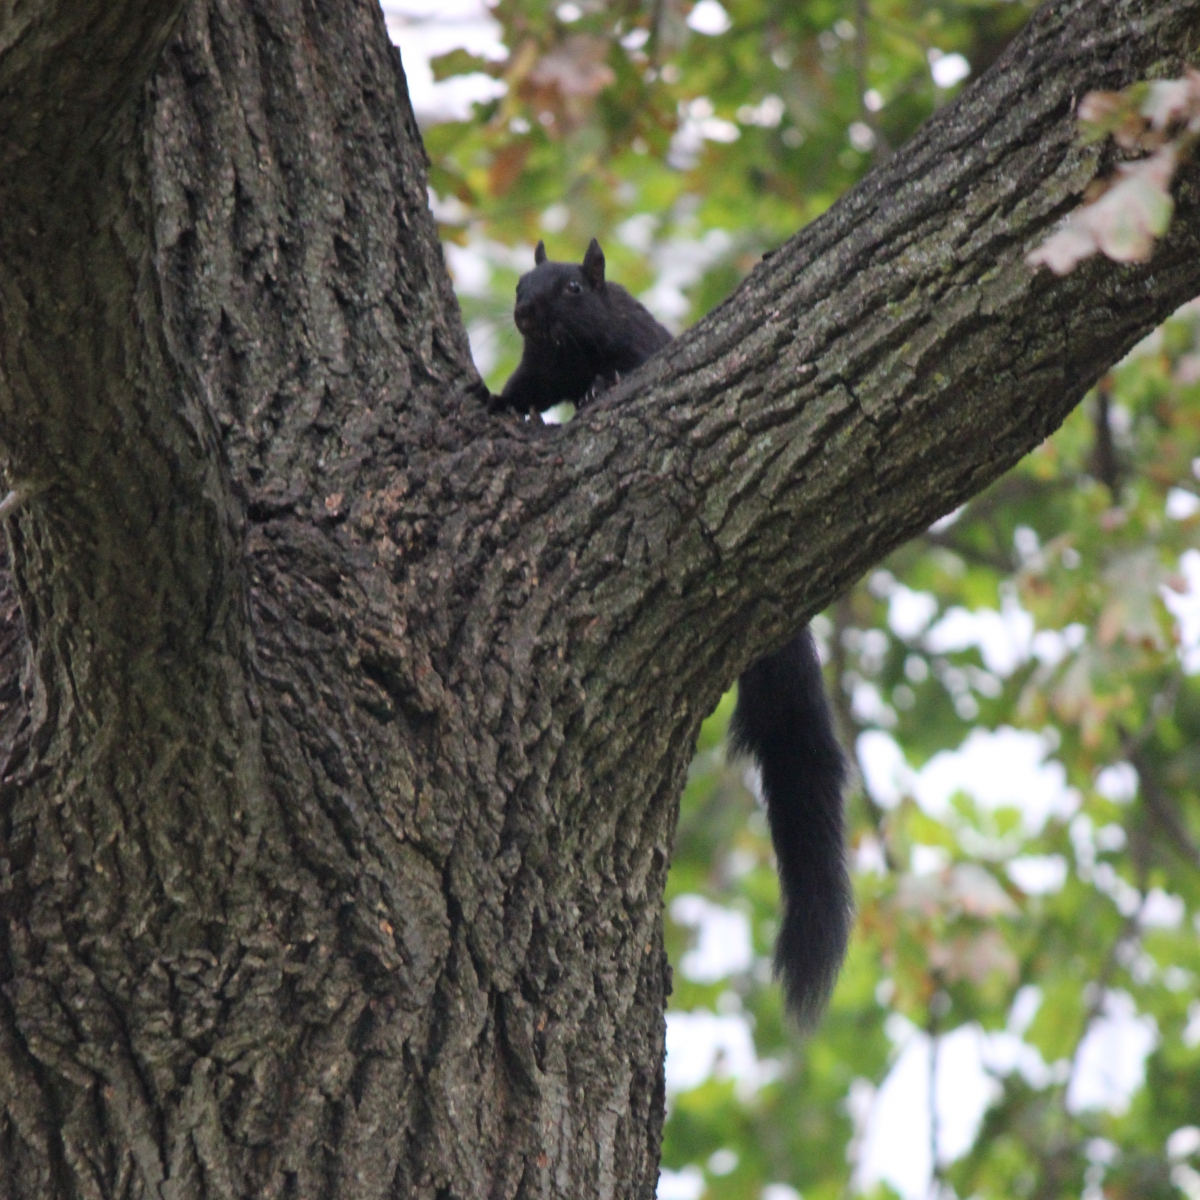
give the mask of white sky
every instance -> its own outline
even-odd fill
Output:
[[[857,758],[869,793],[883,808],[892,808],[906,795],[912,795],[924,811],[939,820],[947,820],[952,814],[951,800],[959,790],[973,796],[981,808],[991,810],[1009,806],[1020,810],[1025,833],[1036,834],[1051,816],[1068,817],[1079,807],[1079,793],[1067,786],[1065,768],[1047,755],[1050,748],[1045,737],[1029,731],[1003,727],[996,730],[974,728],[957,750],[937,752],[919,772],[911,770],[897,741],[881,730],[868,730],[857,741]]]
[[[482,0],[381,0],[390,38],[399,47],[414,111],[421,123],[464,119],[470,115],[472,103],[503,95],[506,89],[504,84],[482,73],[456,77],[436,84],[428,60],[460,47],[488,60],[502,60],[508,54],[500,39],[501,29]]]
[[[1085,1037],[1074,1063],[1045,1064],[1036,1050],[1021,1040],[1041,997],[1030,987],[1018,996],[1007,1031],[988,1034],[973,1024],[953,1029],[939,1044],[936,1092],[939,1128],[939,1156],[948,1163],[970,1148],[989,1101],[998,1093],[997,1077],[1017,1069],[1035,1088],[1069,1080],[1068,1105],[1072,1110],[1099,1109],[1122,1113],[1143,1081],[1145,1060],[1158,1041],[1154,1020],[1138,1013],[1126,992],[1108,992],[1102,1014]],[[867,788],[888,808],[908,793],[930,814],[945,820],[952,795],[962,789],[984,809],[1010,805],[1020,810],[1024,834],[1035,835],[1051,817],[1070,819],[1081,801],[1051,753],[1051,741],[1029,731],[973,729],[958,749],[937,754],[919,771],[909,767],[897,742],[881,730],[862,734],[857,752]],[[927,1200],[931,1176],[928,1036],[900,1017],[888,1023],[897,1056],[881,1087],[857,1092],[862,1114],[855,1180],[861,1188],[886,1180],[907,1200]],[[750,1093],[773,1073],[773,1065],[756,1061],[750,1028],[741,1013],[668,1013],[668,1092],[694,1086],[712,1073],[737,1080],[742,1093]],[[707,982],[748,967],[749,929],[745,916],[693,895],[676,900],[671,916],[697,930],[696,943],[679,965],[685,976]],[[1093,829],[1090,820],[1076,816],[1070,825],[1081,870],[1101,891],[1118,891],[1118,882],[1104,874],[1095,859],[1097,849],[1114,848],[1120,826]],[[1016,883],[1031,892],[1056,890],[1066,881],[1067,861],[1059,856],[1019,856],[1007,865]],[[1180,899],[1155,890],[1143,898],[1132,888],[1132,906],[1146,926],[1176,927],[1184,916]],[[1136,795],[1136,772],[1117,763],[1098,778],[1098,789],[1120,803]],[[666,1176],[659,1200],[687,1200],[702,1173]]]

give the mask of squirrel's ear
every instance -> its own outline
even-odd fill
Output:
[[[535,265],[540,265],[548,260],[543,240],[539,240],[535,249]]]
[[[603,252],[596,238],[592,238],[590,242],[582,263],[582,272],[589,285],[594,289],[598,289],[604,284],[605,276],[605,260]]]

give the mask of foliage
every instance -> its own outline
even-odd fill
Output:
[[[894,1193],[866,1169],[882,1082],[911,1047],[975,1047],[991,1103],[955,1143],[945,1117],[968,1099],[942,1095],[935,1188],[981,1199],[1200,1195],[1192,1125],[1200,1112],[1200,757],[1200,551],[1200,315],[1184,312],[1106,378],[1060,432],[987,493],[900,551],[817,621],[842,730],[865,772],[850,801],[859,921],[851,953],[826,1021],[807,1042],[788,1027],[768,968],[778,893],[765,826],[739,765],[723,757],[729,696],[705,726],[680,816],[668,895],[668,945],[675,968],[672,1031],[703,1018],[709,1032],[753,1032],[749,1059],[729,1040],[696,1086],[670,1087],[663,1195],[784,1199],[793,1187],[809,1200]],[[719,302],[759,257],[818,214],[932,112],[966,64],[982,71],[1025,20],[1031,6],[999,0],[748,0],[614,4],[501,0],[495,9],[510,56],[497,64],[456,52],[436,64],[444,77],[481,69],[505,81],[508,91],[467,120],[425,130],[445,239],[489,264],[487,283],[459,289],[476,344],[498,335],[490,378],[495,387],[517,361],[509,314],[515,277],[539,236],[555,258],[576,258],[593,233],[604,241],[610,271],[679,328]],[[1145,1075],[1106,1097],[1087,1092],[1089,1057],[1141,1035]],[[696,958],[714,912],[750,929],[752,957],[712,973]],[[999,756],[952,786],[955,750]]]
[[[1062,275],[1098,251],[1119,262],[1144,262],[1150,259],[1157,238],[1166,232],[1174,207],[1170,189],[1178,166],[1189,157],[1200,134],[1200,72],[1190,68],[1183,78],[1138,83],[1121,92],[1092,92],[1079,105],[1079,119],[1086,141],[1096,141],[1111,136],[1121,151],[1142,156],[1119,165],[1116,177],[1097,181],[1081,206],[1045,243],[1026,257],[1031,266],[1044,264]]]
[[[674,1003],[748,1013],[760,1055],[777,1057],[785,1068],[731,1119],[724,1094],[680,1095],[669,1123],[665,1162],[677,1167],[724,1146],[780,1147],[777,1158],[750,1152],[731,1176],[710,1179],[707,1197],[753,1196],[772,1179],[789,1182],[809,1198],[845,1194],[852,1079],[878,1084],[889,1069],[890,1034],[916,1027],[943,1041],[963,1026],[1001,1034],[992,1049],[1021,1067],[998,1072],[1000,1090],[973,1145],[943,1172],[960,1197],[1075,1197],[1102,1178],[1107,1197],[1174,1195],[1170,1178],[1191,1179],[1165,1152],[1169,1134],[1196,1121],[1200,1091],[1200,778],[1200,683],[1191,630],[1186,651],[1168,605],[1194,596],[1200,519],[1194,469],[1200,462],[1200,312],[1182,314],[1109,377],[1058,434],[948,524],[911,543],[834,607],[823,623],[833,688],[850,745],[891,738],[909,766],[894,787],[860,788],[853,803],[859,922],[850,960],[825,1024],[803,1047],[780,1022],[778,994],[754,970],[702,986],[682,979]],[[669,898],[692,890],[749,913],[759,953],[768,948],[776,903],[768,840],[738,772],[718,754],[725,706],[709,722],[684,801]],[[1042,824],[1031,820],[1029,796],[996,805],[961,790],[939,807],[919,769],[982,730],[1034,730],[1065,775],[1059,803]],[[1086,1038],[1103,1024],[1118,992],[1154,1023],[1157,1044],[1124,1113],[1066,1103]],[[1040,1002],[1025,1029],[1018,1014],[1031,1000]],[[692,931],[673,929],[677,956]],[[1005,793],[981,780],[984,796]]]
[[[611,275],[642,296],[662,321],[682,329],[722,299],[759,258],[820,213],[920,124],[952,92],[936,85],[987,67],[1026,19],[1033,0],[732,0],[724,9],[713,0],[604,3],[501,0],[491,12],[501,24],[509,58],[495,64],[457,52],[433,63],[443,76],[481,70],[505,81],[507,94],[475,109],[474,120],[433,125],[424,131],[443,235],[450,244],[471,245],[491,263],[490,286],[460,290],[465,315],[493,386],[505,379],[520,355],[509,313],[516,276],[532,265],[531,249],[514,256],[503,248],[544,239],[551,258],[578,258],[592,235],[601,238]]]

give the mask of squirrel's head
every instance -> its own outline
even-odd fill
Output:
[[[599,303],[605,295],[605,259],[598,241],[592,238],[581,264],[552,261],[548,259],[543,242],[536,244],[534,269],[521,277],[517,285],[514,321],[523,338],[557,343],[576,335],[599,318]]]

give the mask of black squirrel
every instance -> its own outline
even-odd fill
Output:
[[[548,260],[543,242],[536,244],[534,270],[522,276],[517,285],[514,321],[525,342],[521,361],[494,402],[494,407],[527,413],[542,412],[565,399],[577,403],[611,385],[619,375],[634,369],[672,339],[670,333],[620,285],[605,281],[605,258],[597,240],[592,238],[581,265]]]
[[[831,994],[845,951],[852,922],[852,894],[845,861],[843,803],[846,763],[835,734],[814,640],[807,626],[781,648],[754,663],[741,674],[730,732],[732,747],[755,758],[778,864],[784,913],[775,951],[775,968],[782,981],[790,1010],[803,1026],[812,1026]],[[532,413],[568,400],[580,405],[671,341],[671,335],[625,288],[605,280],[605,259],[597,240],[592,238],[581,264],[550,261],[540,240],[535,250],[535,267],[518,281],[514,320],[525,341],[521,362],[493,402],[496,409]]]

